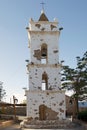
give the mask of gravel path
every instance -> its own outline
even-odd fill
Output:
[[[20,125],[19,124],[16,124],[12,125],[8,127],[0,129],[1,130],[36,130],[34,129],[20,129]],[[85,130],[82,126],[78,126],[78,128],[74,129],[76,128],[72,129],[42,129],[45,130]],[[38,130],[43,130],[41,129],[35,129]]]
[[[20,125],[19,124],[15,124],[8,127],[4,128],[2,128],[0,130],[20,130]]]

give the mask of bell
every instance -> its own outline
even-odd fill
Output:
[[[46,57],[47,56],[45,52],[43,52],[42,55],[42,57]]]

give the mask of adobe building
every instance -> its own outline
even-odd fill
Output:
[[[27,29],[28,33],[29,46],[30,50],[30,59],[28,64],[27,65],[27,69],[29,73],[29,90],[26,91],[27,101],[27,117],[34,119],[45,120],[52,120],[65,119],[66,108],[65,101],[65,91],[61,90],[61,75],[60,73],[61,69],[61,65],[59,62],[59,48],[58,43],[60,34],[60,30],[58,27],[58,22],[56,19],[52,22],[50,22],[44,12],[45,11],[42,11],[38,21],[34,21],[33,19],[30,20],[29,25],[26,29]]]

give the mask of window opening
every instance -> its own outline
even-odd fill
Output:
[[[46,85],[45,80],[42,80],[42,90],[46,90]]]
[[[46,64],[47,62],[47,44],[43,43],[45,44],[42,44],[41,49],[41,64]]]
[[[42,75],[42,90],[48,90],[48,77],[45,71]]]
[[[41,59],[41,64],[46,64],[46,59]]]

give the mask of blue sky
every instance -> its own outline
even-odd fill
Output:
[[[40,2],[41,4],[42,0],[0,0],[0,81],[4,82],[3,86],[7,93],[6,101],[10,102],[10,97],[12,101],[12,96],[15,95],[21,102],[23,99],[24,92],[22,88],[25,87],[29,88],[28,87],[28,76],[26,73],[26,64],[25,60],[30,58],[29,57],[28,40],[26,28],[28,26],[29,20],[31,17],[36,21],[37,21],[40,15],[41,11],[42,8]],[[59,23],[59,27],[63,27],[64,28],[61,32],[59,43],[60,55],[60,60],[64,60],[66,64],[72,67],[76,67],[76,56],[82,56],[85,51],[87,51],[87,0],[43,0],[45,3],[45,13],[50,21],[53,21],[54,18],[58,18]]]

